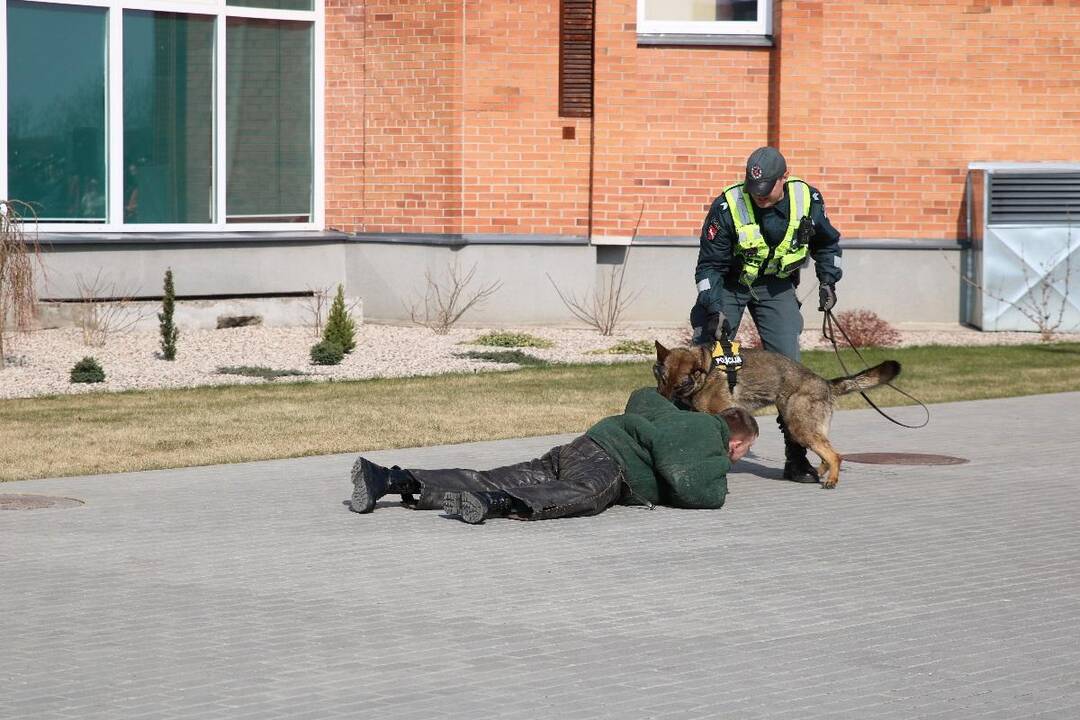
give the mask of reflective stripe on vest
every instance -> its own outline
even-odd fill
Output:
[[[731,186],[723,191],[735,226],[738,241],[735,251],[742,263],[740,282],[747,286],[753,285],[760,274],[775,275],[780,278],[786,278],[802,265],[808,255],[807,245],[798,245],[795,239],[800,221],[809,214],[811,197],[809,186],[798,178],[791,177],[785,184],[785,193],[789,200],[789,224],[783,240],[773,249],[768,246],[754,217],[752,209],[752,200],[742,182]]]

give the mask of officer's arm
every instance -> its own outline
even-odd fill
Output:
[[[699,255],[695,272],[695,281],[698,292],[698,303],[704,307],[711,313],[721,313],[720,292],[733,260],[733,251],[735,240],[735,232],[724,196],[720,195],[712,204],[704,222],[700,237]]]
[[[814,236],[810,244],[810,253],[814,260],[816,273],[819,282],[823,284],[836,284],[842,276],[841,263],[842,250],[839,244],[840,234],[833,226],[828,217],[822,197],[816,189],[811,188],[811,198],[810,215],[814,222]]]

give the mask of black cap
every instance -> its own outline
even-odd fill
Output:
[[[760,196],[768,195],[774,187],[776,181],[784,175],[787,169],[786,161],[779,151],[774,148],[766,146],[757,149],[749,156],[746,167],[745,186],[749,194]]]

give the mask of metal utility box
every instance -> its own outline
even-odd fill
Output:
[[[971,246],[963,270],[965,321],[985,331],[1038,331],[1044,328],[1068,333],[1080,330],[1080,163],[972,163],[969,167],[967,187],[967,231]]]

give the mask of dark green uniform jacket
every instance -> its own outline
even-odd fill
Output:
[[[694,283],[708,280],[709,289],[700,291],[697,302],[711,313],[721,313],[721,294],[726,280],[734,282],[741,271],[741,264],[735,254],[737,232],[725,197],[722,193],[713,201],[702,228]],[[840,258],[842,254],[839,244],[840,234],[831,224],[825,210],[824,202],[818,190],[811,186],[810,217],[814,220],[815,234],[810,243],[809,256],[813,258],[817,278],[822,283],[836,284],[841,278]],[[749,203],[765,240],[770,247],[778,246],[787,232],[790,200],[786,196],[776,205],[765,210]],[[772,277],[762,274],[757,282],[768,283]]]
[[[628,401],[624,414],[605,418],[589,429],[586,433],[623,467],[626,480],[638,500],[682,508],[718,508],[723,505],[727,491],[726,475],[731,465],[728,453],[730,431],[723,418],[710,414],[678,409],[651,387],[635,390]],[[634,496],[625,501],[633,504]]]

